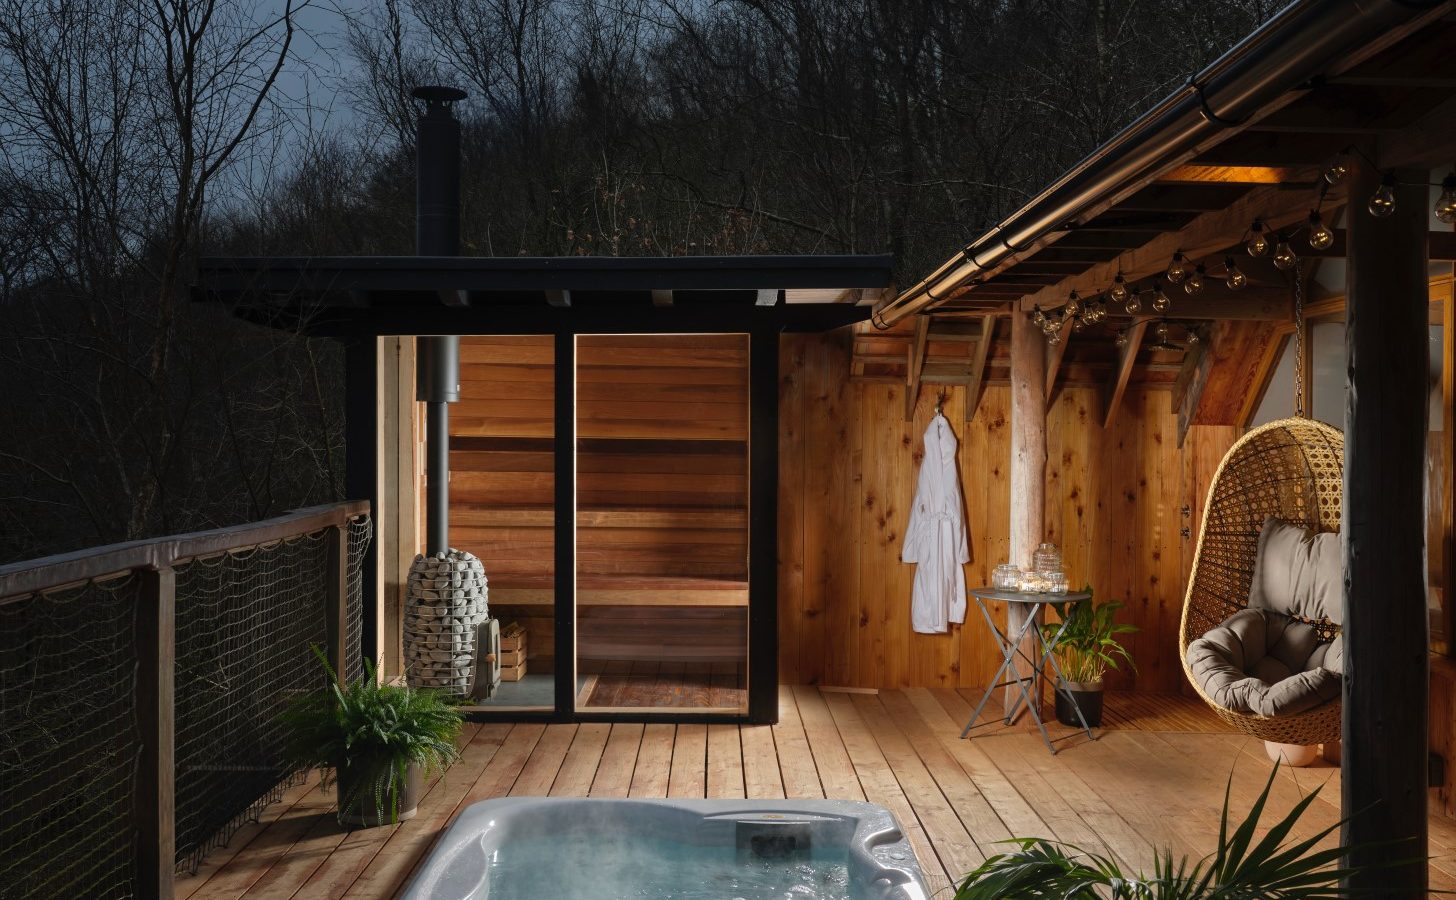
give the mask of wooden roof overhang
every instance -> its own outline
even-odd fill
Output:
[[[1456,2],[1423,6],[1391,0],[1297,0],[993,229],[963,248],[926,279],[877,307],[874,324],[883,329],[914,313],[1060,307],[1073,289],[1085,297],[1106,291],[1119,273],[1130,283],[1159,275],[1175,252],[1214,268],[1230,253],[1250,279],[1249,289],[1233,294],[1214,281],[1197,297],[1174,296],[1174,315],[1182,320],[1260,318],[1274,305],[1287,311],[1287,282],[1266,259],[1252,259],[1240,249],[1254,219],[1273,230],[1298,226],[1309,214],[1323,170],[1343,154],[1361,154],[1383,170],[1450,164],[1456,156]],[[1456,246],[1445,234],[1432,235],[1431,259],[1456,259]],[[1326,221],[1344,198],[1337,183],[1325,197]],[[1341,244],[1319,253],[1300,242],[1300,257],[1343,254]]]
[[[892,257],[885,255],[790,255],[651,258],[585,257],[319,257],[205,258],[199,262],[194,298],[225,303],[239,318],[323,336],[649,332],[745,332],[765,327],[791,331],[822,331],[864,320],[892,283]]]

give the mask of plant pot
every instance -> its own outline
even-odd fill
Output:
[[[1084,720],[1088,727],[1100,727],[1102,720],[1104,689],[1104,683],[1100,681],[1084,683],[1061,681],[1055,693],[1055,711],[1057,720],[1064,725],[1081,728]],[[1079,709],[1081,713],[1081,719],[1076,715]]]
[[[355,770],[342,767],[336,768],[339,809],[338,821],[345,825],[372,827],[406,821],[415,816],[423,791],[423,780],[419,765],[412,764],[407,767],[402,791],[398,799],[398,817],[391,820],[391,813],[395,806],[394,798],[387,794],[382,799],[382,817],[376,814],[375,793],[371,785],[360,790],[357,784],[358,776],[354,774]],[[345,806],[349,798],[356,796],[356,791],[359,799],[352,810],[345,814]]]

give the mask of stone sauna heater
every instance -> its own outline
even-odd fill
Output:
[[[410,686],[437,689],[457,697],[490,696],[499,682],[498,623],[488,618],[487,579],[481,561],[471,553],[453,549],[432,556],[416,555],[408,577],[403,632],[406,675]]]

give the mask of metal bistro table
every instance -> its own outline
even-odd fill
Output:
[[[1008,725],[1016,718],[1024,702],[1052,754],[1056,754],[1056,748],[1045,727],[1040,712],[1040,702],[1033,702],[1031,685],[1035,685],[1038,678],[1046,678],[1048,665],[1055,676],[1054,690],[1061,690],[1061,671],[1054,652],[1067,625],[1065,619],[1049,639],[1036,624],[1039,613],[1051,603],[1070,603],[1090,599],[1092,595],[1088,592],[1046,593],[1027,593],[1002,591],[987,587],[969,589],[967,593],[974,597],[990,629],[1000,643],[1003,660],[961,736],[966,739],[972,729],[996,723],[976,723],[995,689],[1017,684],[1022,696],[1006,710],[1003,722]],[[995,623],[986,604],[986,600],[995,600],[1011,604],[1022,604],[1029,607],[1024,623],[1013,641]],[[1009,669],[1015,672],[1014,664],[1018,656],[1031,665],[1031,674],[1002,680],[1002,675]],[[1079,707],[1073,702],[1078,718],[1089,739],[1095,738]],[[1029,633],[1036,635],[1032,648],[1035,658],[1028,656],[1022,646]],[[1075,736],[1076,732],[1056,740]],[[1039,642],[1040,652],[1035,651]]]

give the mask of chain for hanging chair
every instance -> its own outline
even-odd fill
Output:
[[[1303,260],[1296,264],[1293,274],[1294,311],[1295,320],[1294,324],[1295,360],[1294,404],[1296,417],[1307,418],[1305,403],[1306,392],[1304,387],[1305,371],[1305,360],[1304,343],[1306,339],[1303,309],[1304,291]]]

